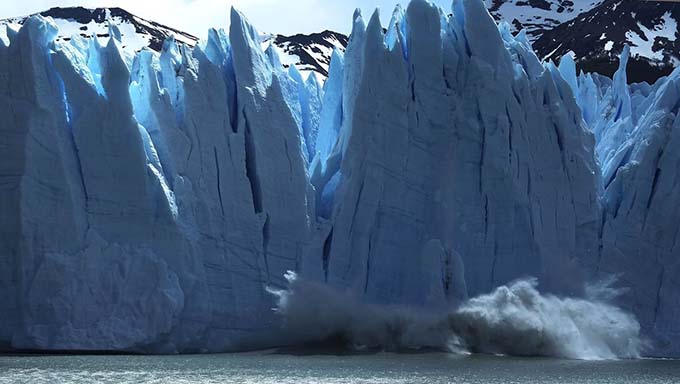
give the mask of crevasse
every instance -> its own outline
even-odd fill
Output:
[[[353,31],[346,53],[334,53],[326,83],[303,79],[295,69],[285,70],[273,49],[263,53],[257,32],[240,13],[232,9],[230,31],[212,30],[207,41],[192,49],[168,39],[160,55],[144,50],[128,61],[114,37],[104,46],[76,37],[68,43],[54,43],[56,28],[49,18],[33,17],[0,48],[0,219],[0,344],[7,349],[70,350],[116,350],[158,353],[233,351],[291,343],[274,308],[276,298],[267,291],[287,288],[287,270],[368,306],[382,305],[445,311],[525,276],[536,276],[541,291],[583,298],[585,283],[620,276],[618,287],[627,289],[615,304],[636,315],[644,335],[653,341],[648,355],[680,355],[679,300],[680,157],[679,142],[680,71],[652,85],[627,85],[625,74],[626,51],[614,80],[594,74],[579,74],[568,56],[557,66],[538,61],[524,33],[513,36],[506,25],[497,26],[480,0],[455,0],[450,14],[423,0],[412,0],[406,9],[397,8],[385,34],[377,11],[366,24],[358,11],[353,18]]]

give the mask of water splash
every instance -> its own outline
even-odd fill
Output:
[[[292,343],[321,343],[328,340],[342,340],[349,349],[413,350],[436,349],[459,353],[477,352],[526,356],[543,356],[590,360],[597,360],[639,357],[643,346],[640,336],[640,325],[633,316],[597,297],[583,299],[558,297],[539,293],[535,279],[525,279],[497,288],[494,292],[471,299],[456,309],[426,312],[422,309],[365,304],[349,293],[339,291],[325,284],[306,280],[289,271],[286,275],[289,284],[286,290],[270,290],[278,299],[276,311],[283,316],[285,329]]]

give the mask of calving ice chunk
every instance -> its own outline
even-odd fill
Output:
[[[678,289],[678,200],[677,101],[680,97],[676,74],[653,85],[627,85],[624,58],[614,81],[598,75],[576,75],[576,63],[564,58],[558,68],[537,58],[525,33],[514,36],[506,23],[498,27],[480,0],[456,0],[446,12],[423,0],[414,0],[405,8],[396,8],[385,32],[378,12],[366,19],[357,11],[346,52],[334,51],[323,86],[314,75],[305,79],[294,66],[285,67],[279,50],[262,44],[261,34],[233,9],[229,31],[211,30],[207,40],[192,47],[170,37],[158,51],[143,49],[126,59],[123,29],[111,27],[109,41],[80,38],[55,40],[59,27],[49,18],[31,17],[0,46],[0,113],[8,118],[0,127],[0,178],[0,292],[0,342],[9,349],[70,350],[112,350],[158,353],[233,351],[289,344],[300,340],[284,328],[286,318],[271,310],[290,284],[285,275],[291,270],[312,286],[377,313],[445,313],[443,332],[457,340],[459,349],[586,358],[605,358],[680,354],[677,325]],[[586,287],[618,275],[621,297],[593,300]],[[565,333],[543,327],[556,319],[572,325]],[[526,345],[507,344],[523,335],[530,335]],[[309,323],[304,300],[297,319]],[[572,333],[589,336],[563,345]],[[641,351],[640,336],[653,341]],[[313,295],[312,304],[324,306],[324,299]],[[470,335],[469,322],[481,328]],[[514,282],[533,275],[536,281]],[[584,311],[593,318],[575,318]],[[378,340],[378,346],[398,341]]]
[[[536,280],[519,280],[495,289],[492,293],[473,298],[454,309],[415,311],[411,308],[376,304],[366,304],[345,292],[335,290],[324,284],[302,279],[291,271],[286,275],[289,285],[285,290],[271,290],[278,299],[276,310],[283,318],[284,328],[298,343],[339,343],[350,350],[367,350],[413,351],[432,349],[461,353],[479,352],[525,356],[546,356],[576,359],[638,358],[642,345],[639,333],[639,325],[632,315],[606,303],[602,298],[592,294],[582,299],[563,298],[538,293]],[[595,288],[591,293],[604,291]]]

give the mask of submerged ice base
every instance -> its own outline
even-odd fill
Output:
[[[680,355],[680,329],[675,321],[680,298],[677,230],[680,226],[678,126],[679,72],[656,84],[627,86],[624,68],[611,80],[595,75],[577,75],[567,58],[557,67],[539,62],[523,32],[513,37],[507,25],[497,26],[480,0],[455,0],[451,15],[425,1],[413,0],[406,9],[396,9],[385,34],[377,11],[366,24],[359,11],[354,15],[352,36],[345,54],[334,53],[327,82],[305,81],[295,69],[284,70],[275,50],[261,50],[258,33],[239,12],[232,10],[230,31],[211,30],[207,41],[192,49],[168,39],[159,55],[145,50],[129,61],[122,53],[114,25],[107,45],[76,38],[67,43],[54,43],[56,28],[50,20],[35,16],[0,45],[0,136],[0,259],[0,346],[8,349],[128,351],[158,353],[234,351],[294,342],[282,328],[283,319],[272,311],[277,298],[268,291],[287,288],[287,270],[367,306],[401,306],[417,311],[463,311],[479,297],[526,276],[535,276],[542,293],[585,298],[587,283],[617,277],[625,294],[613,301],[639,318],[642,335],[652,340],[647,355]],[[587,328],[594,339],[606,340],[616,328]],[[628,349],[616,347],[596,357],[631,357]],[[509,334],[487,326],[491,345]],[[602,317],[625,315],[613,306],[600,306]],[[626,326],[622,337],[634,337],[635,329]]]

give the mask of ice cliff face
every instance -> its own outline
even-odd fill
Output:
[[[374,300],[424,304],[430,300],[443,306],[454,297],[481,293],[524,274],[544,276],[545,283],[563,291],[571,289],[567,281],[550,275],[556,271],[552,266],[574,269],[576,260],[590,258],[597,250],[596,230],[599,220],[596,166],[590,149],[593,141],[581,123],[579,111],[553,67],[543,68],[528,48],[526,41],[516,40],[504,29],[502,35],[478,2],[456,3],[455,18],[444,19],[437,8],[413,4],[404,15],[397,14],[388,35],[397,36],[392,47],[385,44],[377,14],[371,18],[362,41],[349,42],[363,45],[363,52],[345,65],[362,66],[361,80],[346,78],[348,85],[359,84],[347,126],[351,127],[339,169],[341,178],[334,197],[335,207],[327,241],[324,275],[332,285],[348,286]],[[407,25],[411,32],[404,36],[398,26]],[[394,280],[406,282],[395,286]]]
[[[602,168],[602,203],[604,208],[601,236],[602,250],[594,267],[597,275],[620,274],[622,287],[630,288],[620,301],[624,306],[636,312],[642,324],[647,325],[656,349],[661,354],[677,355],[679,330],[677,322],[680,285],[676,277],[680,267],[678,236],[678,226],[680,222],[680,182],[678,178],[679,155],[677,149],[679,134],[680,71],[675,71],[652,86],[643,83],[626,86],[626,66],[630,52],[627,46],[622,55],[620,67],[611,83],[606,82],[596,85],[591,75],[576,76],[573,65],[562,71],[573,80],[572,86],[584,111],[596,105],[598,118],[594,125],[594,132],[597,138],[597,150]]]
[[[523,276],[536,276],[543,291],[582,297],[585,282],[620,274],[620,286],[630,289],[618,303],[636,314],[654,347],[648,353],[680,354],[677,326],[677,229],[679,224],[675,116],[680,95],[675,74],[654,86],[627,87],[624,71],[612,81],[588,75],[579,76],[565,59],[559,69],[536,58],[524,33],[513,37],[507,24],[498,28],[479,0],[455,0],[451,16],[423,0],[413,0],[407,9],[396,8],[386,34],[376,12],[366,24],[358,12],[346,53],[335,52],[323,87],[313,76],[305,82],[295,68],[284,69],[274,49],[262,52],[258,34],[239,12],[232,10],[230,31],[211,30],[209,40],[193,49],[166,40],[160,55],[144,49],[129,63],[123,58],[115,27],[106,46],[76,38],[67,43],[53,41],[57,31],[50,19],[33,17],[18,31],[9,31],[9,46],[0,41],[0,138],[0,264],[0,343],[11,349],[122,350],[149,352],[225,351],[278,345],[288,342],[268,289],[283,289],[288,269],[365,304],[447,309]]]

